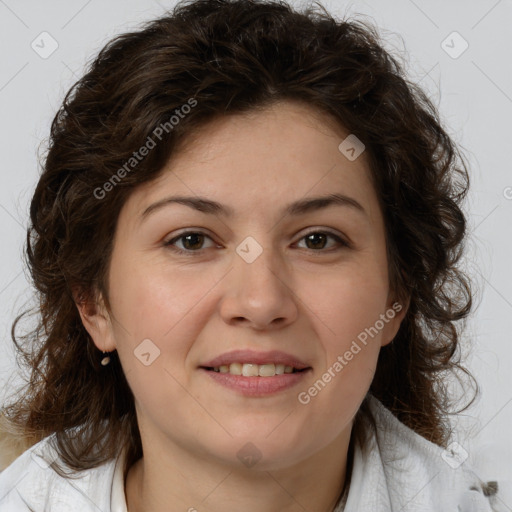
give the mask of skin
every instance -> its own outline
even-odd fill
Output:
[[[337,148],[348,132],[307,105],[284,101],[262,111],[222,118],[203,127],[171,160],[156,180],[138,187],[126,202],[119,216],[109,274],[110,311],[104,305],[101,295],[95,307],[79,307],[83,322],[99,350],[116,350],[135,398],[144,456],[128,470],[125,489],[129,511],[276,511],[331,511],[343,486],[350,435],[354,417],[372,382],[380,348],[393,340],[406,311],[404,306],[306,406],[296,397],[319,379],[365,328],[371,327],[395,302],[389,283],[384,225],[365,154],[350,162]],[[278,349],[294,355],[313,367],[300,384],[270,397],[245,397],[214,382],[199,366],[226,351],[249,348],[258,351]],[[233,217],[205,213],[177,203],[158,208],[141,221],[141,214],[149,206],[171,195],[202,196],[233,209]],[[335,193],[355,199],[364,209],[336,205],[294,216],[281,213],[285,206],[297,200]],[[249,235],[264,249],[256,260],[249,264],[234,250]],[[161,354],[147,367],[133,353],[142,340],[150,338]],[[262,458],[251,468],[242,464],[236,453],[249,441],[255,446]],[[173,246],[190,252],[182,256],[164,244],[187,231],[205,232],[206,238],[178,239]],[[347,242],[348,246],[322,234],[331,232]],[[312,240],[304,237],[312,231],[320,234]]]

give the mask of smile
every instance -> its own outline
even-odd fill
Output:
[[[288,374],[303,371],[288,365],[269,363],[264,364],[246,363],[238,363],[236,362],[229,365],[223,365],[216,367],[205,368],[208,370],[221,373],[247,377],[272,377],[276,375]]]

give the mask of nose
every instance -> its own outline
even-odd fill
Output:
[[[290,276],[286,269],[285,264],[269,249],[264,249],[258,258],[250,263],[235,254],[233,268],[226,277],[225,290],[220,309],[223,320],[230,325],[245,325],[256,330],[264,330],[282,328],[292,323],[297,319],[298,311],[298,297],[294,291]]]

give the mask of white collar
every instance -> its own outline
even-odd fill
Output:
[[[400,511],[405,512],[442,512],[491,511],[489,499],[484,497],[481,491],[483,484],[465,462],[459,465],[457,459],[451,458],[449,452],[430,442],[403,424],[378,400],[370,394],[367,398],[371,412],[375,418],[376,430],[371,429],[367,453],[364,457],[360,446],[355,445],[351,480],[345,507],[340,505],[335,512],[377,511],[382,512]],[[472,508],[466,504],[477,499],[483,508]]]
[[[116,461],[114,471],[111,490],[111,507],[110,512],[127,512],[127,507],[125,493],[124,468],[126,457],[126,449],[120,451],[120,453]]]

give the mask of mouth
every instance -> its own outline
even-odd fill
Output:
[[[247,377],[260,377],[265,378],[280,375],[304,372],[311,367],[301,368],[297,368],[290,365],[271,363],[258,364],[254,363],[243,363],[235,362],[228,365],[223,365],[207,367],[200,367],[206,370],[218,373]]]
[[[279,351],[261,352],[250,350],[236,350],[217,357],[203,364],[199,367],[214,383],[242,395],[249,397],[263,397],[273,395],[290,389],[304,382],[305,377],[313,368],[293,355]]]

